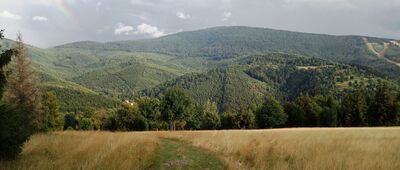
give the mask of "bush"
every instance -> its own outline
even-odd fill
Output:
[[[93,129],[93,125],[91,119],[89,118],[82,118],[79,122],[79,126],[81,130],[91,130]]]

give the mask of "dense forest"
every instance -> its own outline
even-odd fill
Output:
[[[5,40],[0,52],[0,90],[2,97],[0,104],[1,148],[0,159],[10,159],[16,157],[21,150],[22,145],[33,133],[64,130],[96,130],[119,131],[246,129],[295,127],[349,127],[372,126],[400,126],[400,92],[399,81],[400,67],[395,64],[400,50],[397,46],[390,46],[383,56],[377,57],[366,47],[377,47],[392,40],[375,38],[365,38],[357,36],[332,36],[243,27],[219,27],[193,32],[185,32],[156,39],[105,43],[81,42],[45,49],[38,48],[24,44],[20,35],[16,41]]]

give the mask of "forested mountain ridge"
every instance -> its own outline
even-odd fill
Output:
[[[103,96],[104,100],[119,100],[129,98],[143,94],[157,95],[175,84],[186,85],[193,97],[203,102],[208,99],[224,101],[218,103],[221,109],[225,103],[247,104],[254,101],[259,101],[261,96],[268,94],[278,95],[282,98],[292,98],[303,92],[314,94],[333,89],[344,89],[356,81],[382,80],[386,78],[394,82],[400,80],[400,67],[393,63],[400,60],[400,46],[395,45],[396,40],[357,36],[338,36],[292,32],[261,28],[241,27],[217,27],[201,30],[177,33],[154,39],[109,42],[103,43],[88,41],[77,42],[46,49],[42,49],[29,46],[29,53],[33,61],[35,69],[41,76],[46,86],[57,88],[64,100],[70,100],[67,94],[72,93],[61,94],[60,87],[82,93]],[[210,87],[209,82],[214,82],[215,88],[220,90],[206,94]],[[346,80],[335,76],[346,74],[353,75],[352,80],[348,75]],[[245,94],[239,93],[235,94],[234,90],[246,92],[246,88],[252,90]],[[319,83],[324,88],[316,87],[309,82]],[[12,41],[6,40],[6,47],[11,45]],[[242,99],[247,102],[239,102],[238,99]],[[205,76],[208,81],[201,81]],[[376,55],[377,51],[383,55]],[[337,73],[340,69],[344,73]]]
[[[341,95],[341,93],[359,85],[369,86],[371,87],[376,86],[379,82],[386,81],[383,77],[373,70],[363,68],[363,67],[349,65],[311,57],[281,53],[266,54],[250,56],[236,61],[232,65],[223,68],[213,69],[204,73],[188,74],[177,79],[169,81],[154,88],[142,91],[141,95],[161,96],[169,89],[176,87],[180,87],[184,89],[198,102],[202,104],[209,100],[216,101],[220,110],[228,108],[237,110],[241,107],[248,106],[252,104],[259,104],[264,101],[265,96],[274,96],[284,100],[291,100],[303,94],[307,94],[312,96],[329,94],[335,96]],[[396,82],[390,84],[397,88]]]
[[[379,38],[359,36],[338,36],[295,32],[270,29],[235,26],[236,27],[217,27],[196,31],[182,32],[155,39],[109,42],[105,43],[87,42],[80,42],[63,45],[55,48],[80,48],[94,50],[118,50],[136,52],[153,52],[185,57],[204,57],[210,60],[219,60],[239,57],[245,55],[261,53],[279,52],[299,54],[327,59],[335,61],[363,65],[377,68],[381,72],[393,78],[397,78],[400,73],[400,67],[395,64],[378,57],[368,48],[368,44],[363,40],[367,39],[370,42],[374,43],[377,47],[387,43],[391,44],[386,57],[399,59],[400,47],[389,42],[398,42],[392,39]]]

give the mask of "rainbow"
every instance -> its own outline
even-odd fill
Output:
[[[56,6],[58,9],[60,11],[68,18],[72,21],[76,22],[78,21],[77,19],[69,7],[65,2],[65,0],[55,0]]]

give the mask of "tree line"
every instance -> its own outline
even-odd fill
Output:
[[[220,111],[215,102],[209,100],[203,104],[196,103],[184,90],[179,87],[175,87],[168,90],[161,98],[157,98],[145,96],[141,97],[134,101],[127,101],[122,104],[120,108],[106,110],[102,109],[97,111],[93,109],[88,109],[82,112],[70,113],[65,116],[65,120],[64,129],[100,130],[121,131],[168,130],[200,130],[233,129],[273,128],[292,127],[350,127],[373,126],[393,126],[400,125],[400,93],[392,93],[386,82],[381,82],[377,87],[367,90],[366,87],[359,86],[339,97],[330,95],[321,96],[323,95],[310,96],[306,94],[302,94],[293,100],[281,102],[272,96],[266,96],[264,101],[261,105],[242,106],[237,110],[226,108]]]

